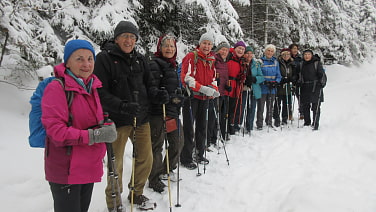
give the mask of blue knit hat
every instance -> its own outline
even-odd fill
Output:
[[[93,54],[94,60],[96,59],[95,51],[93,47],[90,42],[89,42],[85,40],[81,40],[77,39],[75,40],[71,40],[65,45],[64,52],[64,63],[68,63],[67,62],[69,58],[73,52],[79,49],[86,49],[90,50]]]

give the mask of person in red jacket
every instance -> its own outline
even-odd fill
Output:
[[[97,89],[103,85],[93,73],[94,67],[95,53],[91,44],[84,40],[71,40],[66,45],[64,51],[64,63],[54,67],[55,76],[61,79],[62,83],[55,79],[45,88],[41,104],[42,108],[42,115],[41,120],[46,131],[45,160],[45,170],[46,180],[49,182],[54,202],[54,212],[83,212],[88,211],[91,199],[94,182],[100,182],[103,174],[103,159],[107,150],[104,142],[112,143],[117,138],[117,134],[115,124],[103,125],[104,118],[103,111]],[[68,105],[65,93],[72,90],[74,96],[72,102]]]
[[[245,80],[244,67],[242,67],[243,63],[243,56],[245,51],[246,45],[243,41],[238,41],[234,46],[234,48],[230,49],[229,59],[227,65],[228,63],[228,70],[230,85],[232,88],[231,92],[229,92],[229,106],[228,127],[229,127],[228,131],[230,135],[234,135],[236,130],[240,130],[235,128],[233,124],[239,120],[235,120],[235,116],[236,108],[240,104],[239,100],[244,80]]]
[[[206,123],[207,125],[206,115],[208,108],[208,100],[220,96],[217,85],[216,79],[216,74],[214,65],[215,59],[212,50],[214,39],[213,35],[209,33],[205,33],[200,38],[198,47],[193,51],[189,53],[183,58],[181,72],[181,81],[183,86],[190,95],[183,107],[183,116],[184,146],[181,155],[181,165],[189,169],[193,169],[197,168],[197,165],[193,163],[192,153],[193,149],[194,142],[198,151],[197,156],[197,163],[208,164],[209,162],[204,156],[206,136]],[[193,130],[194,122],[195,124],[195,129]]]

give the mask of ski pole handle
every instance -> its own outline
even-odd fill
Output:
[[[108,112],[104,112],[103,116],[104,114],[104,125],[112,125],[114,122],[110,119],[109,118],[109,113]]]

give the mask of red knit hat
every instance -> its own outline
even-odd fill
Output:
[[[284,52],[285,51],[289,51],[287,52],[291,53],[291,50],[288,48],[285,48],[281,49],[280,53]]]

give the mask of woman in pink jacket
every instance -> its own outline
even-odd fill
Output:
[[[84,212],[88,211],[91,199],[94,182],[100,182],[103,174],[103,161],[106,151],[106,146],[104,142],[112,143],[117,137],[115,124],[103,125],[103,111],[97,91],[97,87],[101,87],[101,82],[93,73],[95,57],[95,52],[91,44],[84,40],[71,40],[66,45],[64,51],[64,63],[54,67],[55,77],[61,80],[54,80],[46,86],[42,99],[42,122],[47,134],[45,149],[45,171],[46,179],[49,183],[54,201],[54,208],[55,212]],[[67,103],[67,93],[73,94],[73,99],[71,103]]]

